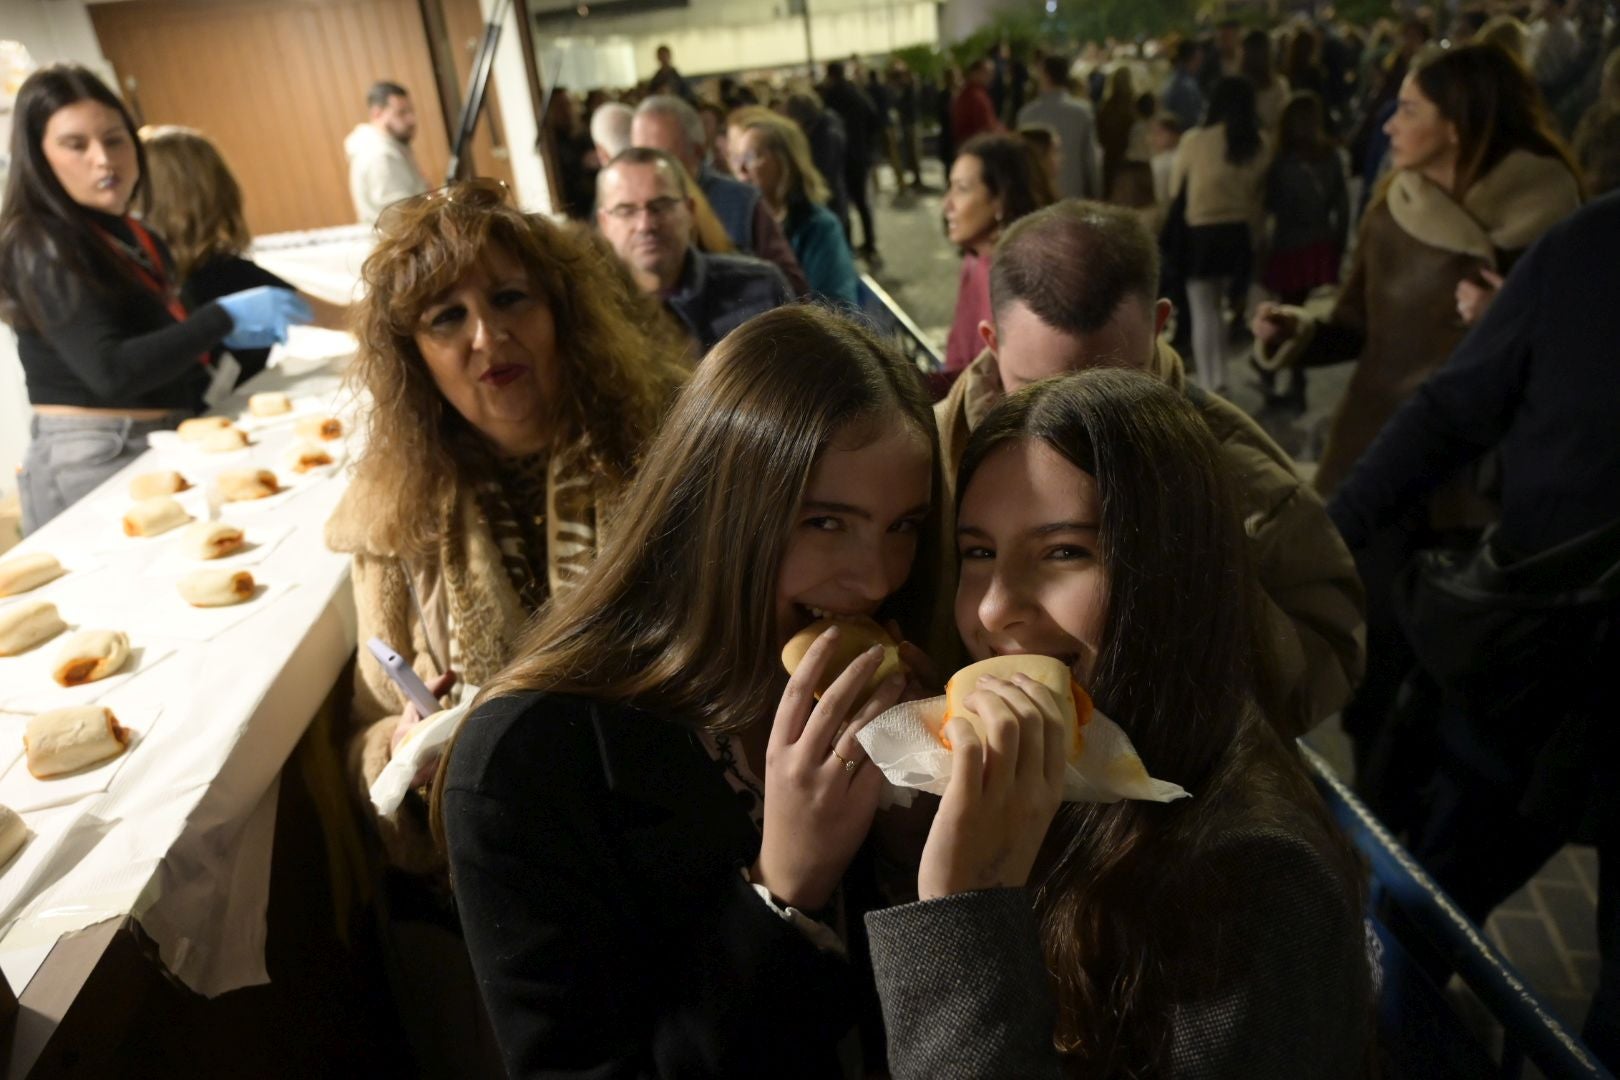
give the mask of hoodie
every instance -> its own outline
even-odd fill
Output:
[[[350,188],[359,223],[373,224],[382,210],[392,203],[428,191],[428,186],[407,145],[368,123],[361,123],[345,138],[344,148],[349,161]]]

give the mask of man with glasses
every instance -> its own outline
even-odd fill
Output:
[[[597,176],[597,218],[600,229],[643,292],[659,297],[688,330],[702,356],[729,331],[754,316],[791,301],[790,290],[781,270],[769,263],[749,256],[706,253],[694,246],[693,201],[685,195],[677,162],[661,151],[637,146],[619,153]]]

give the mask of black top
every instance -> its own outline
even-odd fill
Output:
[[[181,285],[181,297],[187,311],[194,311],[221,297],[256,287],[269,286],[296,291],[292,285],[249,260],[237,256],[219,255],[199,265]],[[264,370],[270,349],[237,349],[230,350],[242,368],[238,384]]]
[[[512,1077],[826,1077],[840,1075],[833,1048],[852,1024],[855,977],[844,959],[817,950],[803,934],[770,910],[739,872],[757,857],[759,836],[746,810],[694,732],[658,716],[573,696],[525,693],[486,702],[466,723],[452,754],[444,789],[445,827],[451,876],[472,965],[507,1067]]]
[[[1499,448],[1502,473],[1500,538],[1521,555],[1541,551],[1614,520],[1620,512],[1620,385],[1615,369],[1615,343],[1620,340],[1620,261],[1620,192],[1599,198],[1547,232],[1518,262],[1487,312],[1449,359],[1391,419],[1332,499],[1328,510],[1351,548],[1364,545],[1372,532],[1393,521],[1457,471],[1492,448]]]
[[[122,409],[164,408],[187,411],[199,410],[210,376],[199,360],[233,329],[229,315],[215,303],[204,304],[181,323],[173,318],[163,300],[131,277],[106,291],[93,290],[80,281],[40,282],[46,311],[45,326],[18,332],[18,348],[31,404]],[[95,223],[124,242],[138,248],[138,242],[124,219],[86,210]],[[161,240],[155,236],[166,274],[173,278],[173,259]]]

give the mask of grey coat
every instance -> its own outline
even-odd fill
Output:
[[[1273,827],[1237,829],[1207,855],[1202,866],[1173,870],[1180,883],[1200,883],[1209,891],[1198,902],[1224,930],[1210,947],[1216,973],[1196,994],[1176,1003],[1171,1023],[1171,1076],[1183,1080],[1332,1080],[1363,1075],[1371,1031],[1370,975],[1361,918],[1326,858],[1300,836]],[[873,964],[889,1038],[889,1063],[895,1079],[969,1077],[1057,1078],[1067,1074],[1052,1041],[1056,1012],[1029,891],[999,888],[875,911],[866,915]],[[1181,896],[1143,899],[1166,903]]]

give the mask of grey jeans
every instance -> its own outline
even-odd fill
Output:
[[[136,421],[126,417],[43,415],[35,412],[30,425],[31,441],[25,453],[19,479],[23,535],[28,535],[71,506],[147,449],[149,432],[175,427],[186,414],[179,412],[158,420]]]

